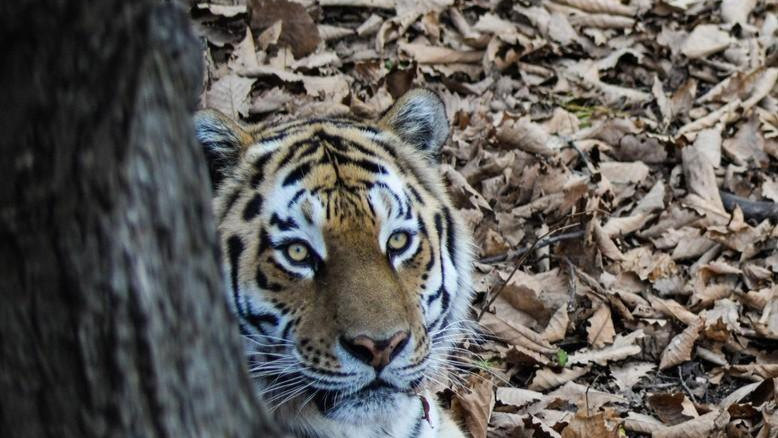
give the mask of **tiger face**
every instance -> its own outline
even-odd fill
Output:
[[[412,398],[428,380],[441,373],[452,344],[458,341],[470,298],[471,238],[458,219],[441,183],[436,158],[449,130],[442,101],[429,90],[415,90],[402,97],[378,123],[342,119],[309,119],[276,126],[245,126],[212,111],[198,113],[195,119],[198,136],[206,151],[216,192],[214,203],[226,274],[229,302],[238,318],[252,372],[268,405],[298,412],[312,410],[329,421],[362,425],[393,414]]]

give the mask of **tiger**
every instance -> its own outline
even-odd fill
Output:
[[[443,101],[429,89],[413,89],[397,100],[378,121],[361,121],[351,117],[306,118],[282,124],[247,124],[208,109],[194,115],[196,136],[204,149],[214,190],[213,205],[224,267],[227,295],[244,340],[248,366],[258,393],[280,422],[295,436],[315,438],[358,438],[381,437],[410,438],[465,437],[462,430],[429,392],[430,382],[439,382],[450,367],[451,351],[468,330],[473,262],[472,237],[448,196],[440,170],[440,154],[450,129]]]

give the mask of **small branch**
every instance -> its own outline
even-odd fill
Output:
[[[536,244],[516,249],[505,253],[487,257],[485,257],[479,260],[480,263],[489,264],[502,262],[514,259],[532,250],[548,246],[561,241],[574,239],[584,237],[584,231],[580,230],[571,232],[548,237],[538,240]]]
[[[552,236],[553,233],[579,225],[579,223],[575,223],[552,230],[547,233],[539,239],[534,242],[531,246],[516,250],[513,255],[505,253],[505,259],[508,259],[509,256],[519,258],[514,263],[513,269],[493,294],[487,293],[485,297],[484,303],[475,321],[480,321],[483,315],[494,302],[506,286],[511,277],[516,273],[527,257],[530,252],[542,246],[547,246],[561,240],[563,236],[576,235],[573,237],[580,237],[584,235],[584,230]]]
[[[745,218],[754,219],[760,222],[765,219],[769,219],[778,220],[778,203],[769,201],[753,201],[724,191],[720,191],[720,195],[725,208],[729,211],[732,211],[736,205],[740,207]]]

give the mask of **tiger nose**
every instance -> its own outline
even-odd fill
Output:
[[[340,337],[340,342],[344,349],[357,359],[373,367],[378,371],[382,369],[387,365],[401,352],[408,342],[410,334],[406,331],[397,331],[389,339],[377,340],[365,335],[359,335],[353,338]]]

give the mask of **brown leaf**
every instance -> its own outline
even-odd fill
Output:
[[[580,407],[588,408],[595,411],[607,404],[612,404],[625,403],[626,399],[624,397],[606,392],[597,390],[588,385],[579,384],[568,380],[568,382],[551,392],[546,397],[546,401],[552,401],[559,400],[563,401],[567,404],[574,404]]]
[[[513,122],[507,121],[501,125],[497,132],[497,138],[506,145],[515,147],[529,153],[551,156],[555,154],[562,144],[559,139],[551,135],[540,125],[532,122],[527,118],[522,118]]]
[[[692,419],[685,422],[659,430],[653,433],[653,438],[675,438],[679,437],[690,438],[709,438],[711,432],[715,430],[718,424],[724,425],[728,422],[729,415],[726,411],[721,413],[717,409],[697,418]],[[725,419],[718,419],[721,415]]]
[[[697,315],[689,311],[675,300],[669,299],[663,299],[650,295],[646,298],[651,302],[652,307],[667,316],[669,316],[687,325],[687,326],[696,323],[699,318]]]
[[[534,377],[527,388],[534,391],[545,391],[562,385],[567,382],[571,381],[588,373],[591,368],[587,366],[585,367],[581,367],[565,368],[559,371],[556,371],[550,368],[543,368],[537,371]]]
[[[555,342],[563,340],[566,334],[567,328],[569,324],[569,317],[566,306],[560,306],[552,316],[544,330],[542,336],[549,342]]]
[[[649,168],[643,162],[616,162],[612,161],[600,163],[599,167],[601,172],[611,183],[622,184],[636,183],[644,180],[649,175]]]
[[[606,232],[602,228],[599,224],[599,222],[595,220],[593,224],[593,235],[599,249],[603,255],[615,261],[619,261],[626,260],[624,256]]]
[[[689,326],[679,334],[674,337],[662,353],[660,364],[660,371],[691,359],[691,355],[693,347],[699,336],[705,321],[701,318],[689,325]]]
[[[683,393],[661,393],[648,396],[647,400],[648,406],[652,408],[657,415],[665,424],[674,425],[685,422],[692,418],[697,417],[697,413],[695,409],[689,406],[689,400],[685,397]]]
[[[656,419],[648,415],[633,412],[629,412],[626,419],[624,421],[624,426],[626,430],[638,432],[646,434],[652,434],[659,430],[666,428],[666,426]]]
[[[725,49],[733,42],[728,33],[722,30],[718,25],[712,24],[701,24],[696,27],[684,42],[681,51],[689,58],[702,58]]]
[[[709,162],[704,154],[696,146],[684,148],[682,152],[684,173],[689,193],[694,194],[706,201],[714,208],[720,212],[726,214],[720,197],[713,167],[713,164]]]
[[[614,327],[612,321],[610,308],[606,305],[602,303],[588,321],[590,326],[587,329],[588,343],[596,348],[601,348],[608,344],[612,343],[615,333]]]
[[[612,367],[610,371],[616,383],[622,391],[629,390],[643,378],[656,369],[656,364],[649,362],[628,362],[623,365],[615,367]]]
[[[260,33],[280,20],[282,24],[282,29],[278,40],[280,44],[290,47],[295,58],[300,58],[313,52],[321,41],[316,24],[301,4],[286,0],[250,0],[248,6],[250,17],[251,28]]]
[[[619,426],[621,422],[613,411],[599,412],[589,416],[587,407],[581,407],[576,414],[566,427],[561,431],[561,438],[588,438],[592,437],[615,438],[619,438]],[[609,420],[610,425],[605,420]]]
[[[504,340],[510,344],[526,348],[531,351],[552,357],[558,350],[550,344],[539,334],[526,327],[511,321],[504,320],[491,313],[487,312],[482,317],[480,322],[483,327],[493,333],[495,336]]]
[[[211,89],[206,93],[207,105],[210,108],[214,108],[231,117],[237,119],[241,116],[247,116],[249,108],[249,95],[252,86],[256,79],[242,77],[235,75],[226,75],[212,84]]]
[[[413,43],[400,43],[399,48],[414,60],[420,64],[441,64],[464,63],[480,63],[483,56],[483,51],[459,51],[442,47]]]
[[[561,2],[582,10],[589,12],[595,12],[618,15],[631,16],[635,14],[636,10],[630,6],[621,4],[621,3],[615,0],[561,0]]]
[[[601,365],[605,365],[609,362],[622,360],[641,353],[641,346],[636,344],[641,339],[646,337],[642,330],[637,330],[625,336],[621,335],[617,336],[612,345],[599,349],[585,349],[578,351],[571,355],[568,359],[568,364],[584,364],[595,363]]]
[[[545,397],[542,393],[526,389],[510,387],[498,387],[496,393],[496,400],[503,404],[519,407],[523,407],[529,404],[540,400]]]
[[[493,383],[489,380],[477,375],[472,375],[468,381],[468,385],[470,389],[466,394],[460,395],[456,395],[455,401],[457,405],[455,409],[459,411],[464,418],[467,429],[470,434],[473,438],[485,438],[489,421],[495,401]]]

